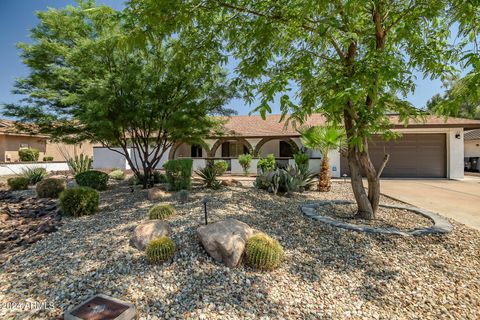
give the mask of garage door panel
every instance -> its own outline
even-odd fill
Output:
[[[384,153],[390,154],[390,159],[385,168],[382,177],[389,177],[418,178],[422,177],[429,178],[439,178],[446,177],[446,134],[405,134],[397,140],[384,141],[379,137],[374,137],[372,142],[369,145],[369,150],[373,164],[378,168],[384,157]],[[342,157],[341,169],[341,173],[349,175],[348,161]]]

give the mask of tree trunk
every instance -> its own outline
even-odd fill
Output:
[[[372,205],[363,185],[362,170],[360,164],[358,160],[356,146],[351,146],[353,147],[349,147],[348,157],[348,161],[351,175],[351,182],[352,188],[356,201],[358,207],[357,210],[357,216],[366,219],[373,219],[375,215]]]
[[[331,177],[329,164],[329,160],[327,155],[324,155],[322,160],[322,164],[321,169],[319,175],[318,187],[318,191],[323,192],[329,192],[331,188]]]

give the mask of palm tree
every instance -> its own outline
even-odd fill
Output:
[[[340,148],[344,144],[345,138],[344,130],[331,126],[313,126],[300,131],[302,144],[306,147],[318,151],[322,154],[322,163],[319,175],[318,190],[322,192],[328,192],[331,188],[331,176],[328,155],[329,151]]]

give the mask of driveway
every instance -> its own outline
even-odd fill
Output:
[[[388,180],[390,179],[381,180],[381,192],[385,195],[409,204],[435,212],[469,226],[480,230],[480,177],[467,176],[462,180]]]

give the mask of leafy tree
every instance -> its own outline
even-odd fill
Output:
[[[393,135],[386,110],[397,112],[404,123],[418,114],[410,104],[401,99],[414,89],[413,70],[420,70],[426,76],[441,78],[451,74],[450,62],[456,55],[455,49],[448,45],[449,28],[448,11],[450,1],[440,0],[406,1],[382,0],[306,0],[272,1],[241,0],[233,1],[207,0],[159,1],[149,0],[130,0],[130,9],[138,14],[145,26],[155,34],[178,34],[194,32],[203,38],[204,46],[230,54],[239,61],[236,71],[248,102],[257,97],[261,101],[256,109],[262,116],[271,111],[271,103],[280,94],[281,109],[285,119],[301,123],[313,113],[322,113],[330,123],[345,125],[348,142],[348,160],[353,190],[358,206],[358,216],[372,219],[379,205],[380,187],[379,179],[385,164],[376,169],[370,159],[368,142],[373,134]],[[362,183],[362,172],[366,174],[368,182],[368,194]],[[166,25],[159,21],[170,21]]]
[[[322,163],[319,175],[318,190],[322,192],[328,192],[331,188],[331,175],[328,154],[330,151],[338,149],[344,146],[345,135],[344,130],[335,127],[327,126],[313,126],[300,131],[302,144],[307,148],[319,151],[322,155]]]
[[[106,6],[96,7],[92,1],[80,2],[78,7],[70,6],[38,13],[40,24],[31,31],[32,43],[19,43],[23,60],[30,69],[30,75],[17,81],[14,92],[26,96],[23,103],[5,106],[7,115],[19,118],[24,122],[34,122],[41,133],[48,134],[58,141],[77,142],[87,140],[100,143],[104,146],[123,155],[145,188],[151,183],[153,171],[168,148],[176,142],[198,142],[219,125],[211,115],[225,115],[231,112],[222,107],[232,95],[232,88],[214,55],[209,55],[207,50],[197,51],[194,37],[171,37],[140,39],[132,17],[118,12]],[[133,146],[133,153],[128,151]]]
[[[427,109],[440,115],[455,116],[480,119],[480,40],[478,36],[480,27],[480,6],[478,0],[453,0],[449,10],[449,18],[455,25],[458,30],[456,37],[456,41],[461,49],[459,55],[461,58],[461,67],[469,71],[466,75],[448,83],[448,89],[442,98],[434,97],[427,105]]]

